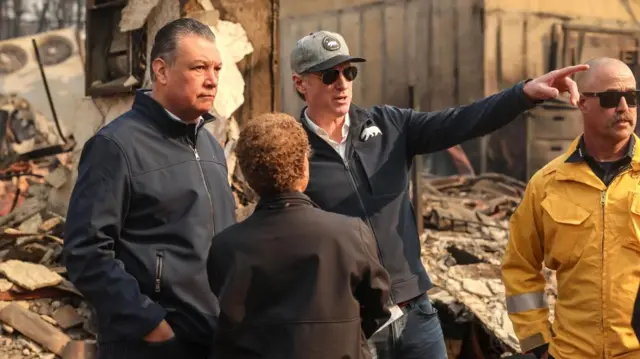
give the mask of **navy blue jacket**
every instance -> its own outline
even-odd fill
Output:
[[[140,91],[136,95],[132,109],[102,128],[84,146],[79,163],[78,176],[71,198],[67,218],[63,256],[70,280],[96,309],[100,342],[139,341],[165,318],[178,337],[210,346],[219,309],[215,296],[211,293],[206,272],[206,262],[213,236],[235,222],[234,210],[235,204],[227,178],[227,170],[223,149],[211,134],[201,126],[188,125],[173,118],[151,97]]]
[[[518,115],[535,106],[524,93],[523,82],[501,92],[468,105],[437,112],[421,112],[389,106],[377,106],[368,111],[352,105],[349,112],[351,120],[345,162],[328,143],[308,128],[306,122],[302,121],[307,131],[312,149],[312,156],[310,160],[310,182],[305,193],[324,210],[360,218],[372,228],[377,242],[379,259],[392,278],[392,299],[394,303],[404,302],[423,293],[431,287],[431,282],[421,261],[420,252],[421,248],[417,231],[415,215],[409,195],[410,170],[414,156],[439,151],[494,131],[514,120]]]

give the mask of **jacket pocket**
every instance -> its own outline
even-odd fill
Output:
[[[546,214],[543,218],[544,238],[544,251],[551,260],[551,262],[555,262],[566,265],[575,263],[583,253],[585,245],[589,242],[590,237],[594,235],[594,222],[588,219],[592,216],[592,212],[566,199],[554,194],[550,194],[541,202],[541,206]]]
[[[158,250],[156,253],[155,277],[154,280],[154,295],[159,298],[162,288],[162,283],[164,263],[164,251]]]

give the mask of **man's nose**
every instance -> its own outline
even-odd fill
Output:
[[[205,86],[212,87],[217,87],[219,79],[219,75],[217,71],[215,69],[211,69],[213,70],[207,71],[207,75],[205,81]]]
[[[345,77],[341,70],[339,73],[339,76],[335,83],[337,89],[338,89],[342,90],[347,88],[349,82]]]
[[[624,96],[623,95],[620,99],[620,100],[616,109],[619,112],[625,112],[629,110],[629,107]]]

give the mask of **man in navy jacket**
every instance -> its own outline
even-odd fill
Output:
[[[78,169],[78,178],[70,200],[63,253],[70,279],[96,310],[98,322],[98,359],[192,358],[205,359],[209,354],[219,308],[216,297],[211,293],[206,272],[206,261],[213,236],[235,222],[235,204],[228,181],[224,151],[216,140],[203,126],[214,118],[208,114],[216,95],[221,61],[213,33],[208,26],[191,19],[183,18],[169,23],[157,32],[151,53],[153,91],[140,90],[136,93],[132,109],[102,128],[84,146]]]
[[[435,112],[421,112],[385,105],[366,110],[352,104],[352,83],[358,72],[354,64],[366,59],[351,56],[344,38],[340,34],[320,30],[299,40],[291,53],[294,86],[306,104],[299,117],[308,133],[312,151],[310,162],[310,181],[305,193],[323,209],[360,218],[372,228],[377,243],[379,259],[390,275],[392,282],[391,307],[398,306],[391,312],[402,313],[393,323],[372,337],[369,344],[377,358],[419,358],[442,359],[447,357],[444,341],[437,314],[425,292],[433,285],[420,260],[420,247],[415,218],[408,192],[409,172],[414,156],[439,151],[499,129],[539,102],[556,97],[561,91],[569,91],[574,105],[579,96],[576,85],[569,77],[573,73],[586,70],[588,66],[580,65],[553,71],[538,78],[519,83],[513,87],[468,105]]]

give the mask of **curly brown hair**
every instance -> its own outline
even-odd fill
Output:
[[[250,187],[261,197],[296,190],[300,185],[302,181],[307,181],[307,163],[310,152],[308,137],[300,122],[287,114],[281,113],[265,113],[249,121],[241,131],[236,148],[236,154],[239,166]]]

